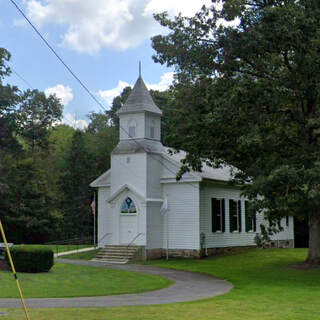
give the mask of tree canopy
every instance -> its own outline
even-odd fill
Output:
[[[170,30],[168,34],[153,37],[152,44],[157,53],[154,57],[154,61],[176,67],[177,79],[174,90],[176,101],[173,117],[176,124],[173,141],[175,148],[184,148],[188,153],[181,174],[190,167],[201,171],[201,159],[205,158],[214,166],[225,164],[233,165],[239,169],[234,180],[243,186],[244,194],[253,200],[255,209],[267,209],[266,214],[274,220],[292,214],[297,218],[307,216],[309,220],[309,255],[307,261],[311,264],[320,264],[320,97],[320,74],[319,70],[320,56],[320,5],[318,1],[306,0],[245,0],[212,1],[212,7],[204,8],[192,18],[178,16],[171,21],[166,13],[154,15],[157,21]]]

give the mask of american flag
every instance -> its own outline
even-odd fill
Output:
[[[92,214],[95,215],[95,199],[93,199],[90,204],[91,210],[92,210]]]

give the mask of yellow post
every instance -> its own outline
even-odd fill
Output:
[[[4,242],[11,267],[13,273],[15,278],[17,287],[19,292],[20,297],[23,307],[25,315],[27,320],[30,320],[27,309],[22,293],[18,278],[16,273],[13,261],[11,255],[8,245],[3,227],[0,218],[0,229],[2,236]]]

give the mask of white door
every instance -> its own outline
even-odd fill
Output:
[[[135,215],[121,215],[120,218],[120,244],[129,244],[134,238],[137,234],[137,216]]]

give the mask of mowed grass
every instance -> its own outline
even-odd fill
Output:
[[[73,259],[86,260],[90,260],[94,258],[96,256],[100,249],[95,249],[97,250],[86,251],[88,252],[82,252],[71,254],[61,256],[62,259]]]
[[[76,250],[84,248],[94,247],[90,244],[72,245],[48,245],[30,244],[26,244],[25,246],[36,248],[50,248],[54,253],[58,253]],[[16,245],[14,246],[18,246],[20,245]]]
[[[25,297],[30,298],[42,297],[40,298],[96,296],[112,295],[126,293],[135,293],[159,289],[171,285],[171,281],[161,277],[136,273],[103,268],[82,266],[62,264],[56,263],[50,272],[33,274],[27,273],[18,273],[19,280]],[[17,298],[19,297],[15,282],[12,273],[8,271],[0,271],[0,298]]]
[[[128,307],[73,309],[37,309],[30,310],[32,319],[43,320],[47,319],[54,320],[74,320],[78,319],[95,320],[111,319],[116,320],[136,320],[140,319],[157,320],[270,320],[320,320],[320,270],[300,270],[292,269],[290,265],[303,261],[306,257],[307,251],[303,249],[276,249],[264,250],[254,249],[241,253],[223,257],[198,260],[187,260],[155,261],[150,264],[163,267],[169,267],[177,269],[203,272],[227,279],[233,283],[235,287],[232,291],[225,295],[205,300],[193,302],[163,305]],[[8,315],[5,319],[16,320],[25,319],[22,310],[8,310]]]

